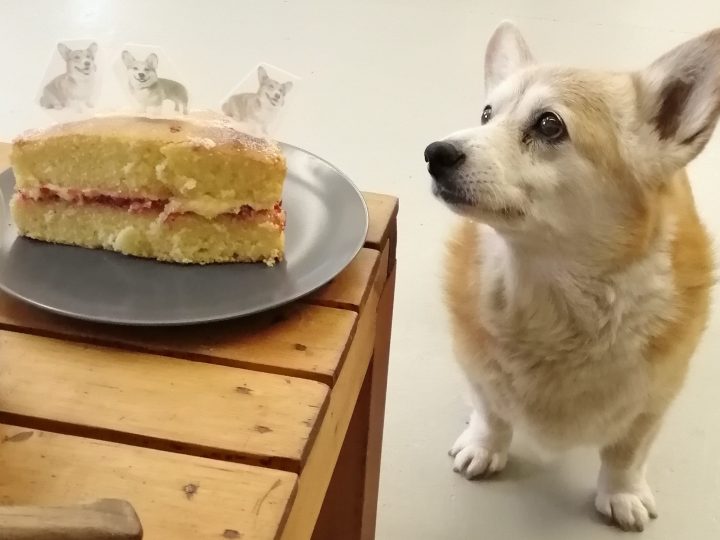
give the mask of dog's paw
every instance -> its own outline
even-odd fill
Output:
[[[455,443],[449,453],[454,459],[453,470],[469,479],[492,475],[503,470],[507,463],[508,456],[507,449],[495,447],[486,440],[478,435],[472,428],[468,427],[460,436]]]
[[[655,501],[649,487],[645,485],[637,489],[611,492],[603,490],[599,491],[596,497],[595,504],[597,510],[616,524],[623,530],[641,532],[649,520],[657,517]]]

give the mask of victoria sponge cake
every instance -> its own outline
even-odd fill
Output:
[[[277,143],[245,135],[226,120],[198,118],[169,119],[127,116],[107,116],[57,125],[25,133],[14,141],[11,160],[16,180],[15,194],[11,203],[12,215],[21,235],[43,241],[112,250],[125,254],[179,263],[262,262],[271,265],[283,258],[285,218],[281,200],[286,173],[285,159]]]

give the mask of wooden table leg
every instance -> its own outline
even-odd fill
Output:
[[[375,536],[375,531],[387,378],[394,295],[395,273],[394,268],[387,281],[378,305],[376,340],[372,361],[365,377],[347,433],[312,538],[314,540],[372,540]]]
[[[378,314],[376,336],[376,343],[373,361],[368,373],[371,378],[370,393],[370,416],[367,451],[361,539],[366,540],[374,539],[376,521],[383,435],[388,373],[395,285],[395,269],[393,269],[389,277],[378,305]]]

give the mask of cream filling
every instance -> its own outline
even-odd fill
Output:
[[[76,202],[83,197],[90,199],[104,196],[121,199],[140,199],[148,201],[168,201],[162,213],[165,216],[175,213],[194,213],[209,219],[213,219],[220,215],[232,213],[245,206],[249,206],[256,210],[271,210],[273,206],[262,206],[258,207],[249,201],[237,199],[217,199],[207,195],[203,195],[190,199],[179,197],[164,198],[152,197],[137,193],[128,194],[119,192],[111,192],[94,189],[77,189],[63,187],[48,183],[41,186],[23,188],[19,191],[24,197],[35,200],[43,199],[43,190],[49,191],[61,199],[68,202]]]

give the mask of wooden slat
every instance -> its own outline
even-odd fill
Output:
[[[357,315],[349,311],[307,305],[297,304],[257,316],[215,324],[180,328],[131,328],[89,323],[55,315],[30,306],[0,293],[0,329],[10,330],[93,343],[108,344],[134,350],[143,351],[219,364],[311,379],[333,385],[354,330]]]
[[[370,285],[376,274],[379,255],[378,250],[363,248],[349,265],[335,279],[305,300],[308,302],[325,306],[358,311],[363,307],[370,291]]]
[[[313,381],[99,347],[10,332],[0,331],[0,397],[0,422],[9,423],[209,457],[299,471],[322,415],[328,391],[327,385]]]
[[[249,540],[274,540],[281,527],[293,496],[297,477],[292,473],[134,447],[4,425],[0,425],[0,504],[31,505],[68,505],[100,498],[118,498],[130,501],[139,515],[147,540],[220,540],[230,538]]]
[[[398,198],[391,196],[368,192],[363,192],[363,196],[367,204],[369,217],[369,225],[365,245],[379,250],[383,248],[390,235],[393,231],[394,224],[398,213]]]

